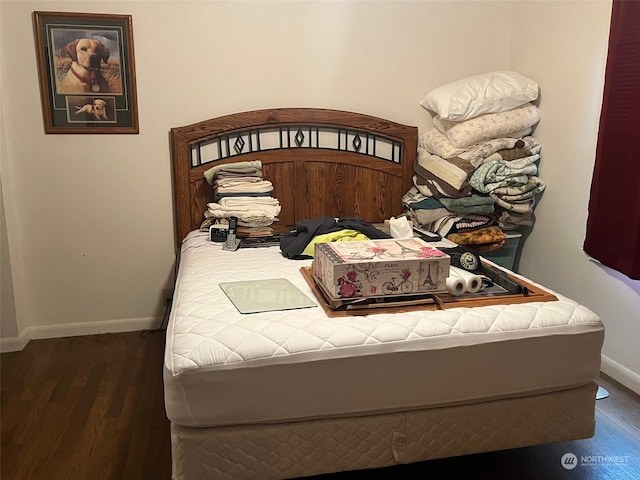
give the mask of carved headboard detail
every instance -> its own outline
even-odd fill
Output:
[[[359,216],[369,222],[379,222],[402,213],[401,196],[411,187],[418,140],[417,128],[362,114],[337,110],[308,108],[279,108],[237,113],[170,130],[173,177],[176,241],[178,245],[186,234],[200,226],[207,203],[213,202],[213,189],[204,178],[204,172],[215,164],[244,161],[261,160],[263,167],[263,176],[274,184],[273,196],[278,199],[282,207],[278,223],[291,226],[300,220],[324,215],[336,217]]]

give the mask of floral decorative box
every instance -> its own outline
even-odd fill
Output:
[[[450,257],[420,238],[394,239],[319,243],[315,245],[313,273],[327,292],[336,298],[379,297],[422,294],[446,292],[446,279],[449,275]]]

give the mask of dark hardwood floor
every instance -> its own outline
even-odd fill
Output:
[[[169,424],[164,413],[162,378],[164,333],[125,333],[31,341],[22,352],[1,354],[0,359],[1,407],[0,477],[4,480],[125,480],[169,480],[171,475]],[[316,480],[389,479],[431,479],[552,480],[556,479],[615,480],[640,479],[640,397],[603,374],[598,382],[610,392],[609,398],[597,401],[596,435],[590,439],[397,466],[375,471],[363,471],[317,476]],[[576,467],[568,471],[561,464],[561,458],[568,453],[576,456]]]
[[[1,476],[2,480],[113,479],[169,479],[171,470],[169,425],[164,412],[162,379],[163,333],[142,334],[137,332],[31,341],[22,352],[2,354],[0,359],[1,383]]]

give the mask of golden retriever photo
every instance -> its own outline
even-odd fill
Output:
[[[111,52],[107,46],[100,41],[92,38],[78,38],[64,45],[63,53],[71,62],[63,75],[57,79],[57,93],[62,94],[103,93],[120,93],[122,89],[119,76],[110,73],[107,79],[105,74],[111,70],[109,63]]]
[[[66,96],[66,103],[67,115],[69,123],[92,123],[96,122],[103,123],[117,123],[115,97],[111,96],[98,97],[84,96]]]
[[[98,98],[92,101],[92,103],[88,103],[81,106],[75,106],[76,110],[75,114],[78,115],[83,114],[96,120],[102,120],[107,121],[109,120],[106,109],[107,103],[105,100]]]

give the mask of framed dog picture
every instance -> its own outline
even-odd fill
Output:
[[[84,133],[125,134],[139,134],[132,25],[131,15],[47,12],[35,11],[34,19],[39,79],[45,134],[80,134]]]

